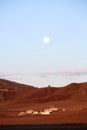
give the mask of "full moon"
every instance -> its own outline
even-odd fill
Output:
[[[47,44],[50,42],[50,38],[47,36],[43,38],[43,42]]]

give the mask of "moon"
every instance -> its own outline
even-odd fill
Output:
[[[43,42],[46,44],[50,43],[50,38],[47,36],[46,35],[43,39]]]

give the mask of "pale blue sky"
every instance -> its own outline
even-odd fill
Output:
[[[39,87],[43,87],[48,85],[57,86],[63,86],[69,83],[74,82],[83,82],[87,81],[87,25],[87,0],[0,0],[0,77],[11,80],[32,85]],[[51,42],[48,44],[43,43],[42,37],[49,36]]]

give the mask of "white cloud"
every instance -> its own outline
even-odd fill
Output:
[[[80,68],[82,69],[68,70],[63,70],[55,72],[47,72],[33,73],[13,73],[15,72],[11,73],[10,72],[8,73],[2,73],[1,72],[0,77],[6,78],[4,77],[14,77],[27,76],[39,76],[43,78],[45,78],[51,76],[76,76],[87,75],[87,69],[84,69]]]

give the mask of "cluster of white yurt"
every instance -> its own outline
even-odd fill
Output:
[[[38,111],[34,110],[28,110],[25,112],[21,112],[17,115],[19,116],[23,116],[32,115],[50,115],[52,112],[57,111],[58,111],[58,108],[54,107],[50,107],[50,108]]]

